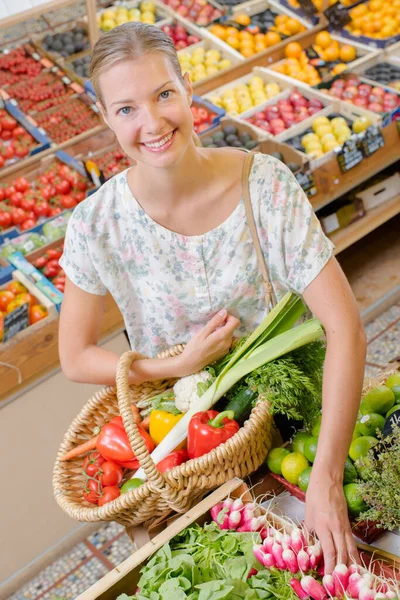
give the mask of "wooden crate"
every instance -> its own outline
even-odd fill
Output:
[[[135,592],[140,576],[140,570],[151,556],[165,544],[187,527],[195,523],[201,525],[211,521],[210,509],[216,504],[229,496],[234,497],[241,497],[245,503],[252,501],[252,496],[247,485],[239,479],[235,478],[223,485],[195,506],[185,514],[169,522],[165,519],[164,524],[169,524],[166,528],[133,554],[78,597],[76,600],[115,600],[119,594],[125,593],[131,595]],[[264,494],[272,494],[279,489],[278,484],[261,469],[252,478],[252,483],[257,485],[255,489],[257,496]],[[289,533],[293,526],[289,521],[265,508],[261,508],[260,512],[266,514],[270,524]],[[378,550],[374,552],[374,556],[382,558],[386,564],[397,568],[400,564],[397,557],[383,553]],[[360,548],[367,548],[361,544]],[[371,550],[367,553],[371,556]]]
[[[378,82],[370,77],[366,72],[371,68],[383,63],[387,63],[395,67],[400,68],[400,42],[399,47],[395,49],[393,53],[388,51],[384,53],[375,53],[367,59],[360,64],[357,65],[351,70],[358,75],[362,75],[375,83],[386,86],[390,91],[399,92],[396,89],[391,87],[390,84],[385,84]]]

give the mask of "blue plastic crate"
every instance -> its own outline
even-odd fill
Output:
[[[193,104],[197,107],[203,107],[216,115],[213,120],[209,128],[205,130],[200,132],[202,135],[210,131],[219,125],[221,118],[226,115],[226,111],[223,109],[213,104],[209,101],[199,96],[195,95],[193,97]]]

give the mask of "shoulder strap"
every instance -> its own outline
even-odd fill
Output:
[[[242,175],[242,190],[247,218],[248,223],[255,249],[259,265],[261,269],[265,296],[266,305],[268,309],[276,304],[274,292],[269,277],[268,271],[258,236],[253,213],[249,185],[249,177],[254,157],[254,152],[249,152],[244,161]]]

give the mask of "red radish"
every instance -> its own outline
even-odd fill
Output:
[[[304,537],[300,529],[296,527],[294,527],[291,533],[291,546],[293,550],[297,553],[301,550],[302,550],[305,543]]]
[[[300,570],[304,573],[308,571],[309,569],[310,563],[310,559],[306,551],[302,548],[298,553],[297,555],[297,559]]]
[[[263,565],[264,565],[265,550],[262,545],[254,545],[253,548],[253,552],[256,559]]]
[[[363,577],[357,572],[355,572],[350,575],[348,585],[346,591],[346,595],[351,597],[352,598],[358,598],[360,590],[363,584]]]
[[[373,590],[365,585],[362,585],[359,592],[358,599],[359,600],[375,600],[375,594]]]
[[[228,497],[222,503],[223,508],[229,510],[232,508],[233,501],[232,498]]]
[[[265,553],[264,557],[263,564],[266,568],[277,567],[276,562],[272,554],[270,553]]]
[[[241,521],[241,514],[238,510],[234,510],[230,512],[229,517],[229,521],[228,521],[230,530],[231,529],[236,529],[239,525]]]
[[[276,564],[276,565],[279,569],[286,570],[286,565],[283,559],[282,554],[283,550],[281,545],[277,542],[274,542],[274,543],[272,547],[272,554],[275,560]]]
[[[245,524],[249,521],[254,518],[254,510],[248,505],[247,504],[241,513],[241,525]]]
[[[249,575],[248,573],[247,579],[248,579],[257,574],[259,572],[254,568],[253,568],[249,571]]]
[[[263,527],[260,531],[260,534],[261,538],[263,541],[268,538],[268,528]]]
[[[282,547],[285,549],[290,549],[291,547],[291,538],[288,534],[284,533],[282,537]]]
[[[311,576],[304,576],[301,580],[301,586],[305,592],[309,594],[313,600],[327,600],[327,594],[323,586],[316,580]]]
[[[241,498],[238,498],[234,500],[232,505],[231,506],[231,511],[239,511],[243,510],[244,506],[243,502]]]
[[[247,521],[236,530],[239,532],[257,532],[260,527],[260,522],[258,518],[255,517]]]
[[[300,599],[301,600],[306,600],[310,597],[309,596],[303,589],[300,583],[296,578],[292,578],[290,581],[290,585],[292,588],[294,592]]]
[[[221,503],[217,503],[216,505],[211,508],[210,512],[212,519],[218,523],[218,516],[222,509],[222,505]]]
[[[344,564],[337,564],[334,569],[333,573],[333,577],[335,586],[335,596],[338,598],[342,597],[347,589],[349,581],[349,577],[350,577],[347,566]]]
[[[323,576],[322,582],[324,587],[330,596],[334,597],[335,595],[335,585],[333,577],[331,574],[328,574]]]
[[[218,517],[218,523],[220,527],[221,530],[225,530],[230,529],[229,524],[229,514],[227,513],[224,514],[224,508],[220,513]]]
[[[322,552],[320,544],[318,542],[313,545],[307,548],[307,552],[310,558],[310,566],[312,569],[316,568],[321,561],[322,557]]]
[[[281,543],[283,538],[283,534],[278,530],[277,529],[274,533],[274,537],[276,542]]]
[[[272,553],[272,546],[273,546],[275,542],[274,538],[270,537],[268,537],[264,539],[263,544],[267,552]]]
[[[282,553],[282,558],[287,568],[291,573],[296,574],[299,570],[299,566],[295,555],[293,551],[289,549],[284,549]]]
[[[318,576],[322,578],[325,574],[325,566],[322,557],[322,562],[318,565],[317,570],[317,572]]]

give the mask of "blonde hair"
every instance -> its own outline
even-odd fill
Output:
[[[102,35],[95,45],[93,49],[90,65],[90,74],[93,87],[100,102],[104,105],[99,84],[99,78],[101,74],[115,64],[124,61],[137,59],[149,53],[160,53],[165,55],[169,60],[175,72],[182,82],[183,79],[177,53],[171,38],[160,29],[152,25],[139,22],[129,22],[119,26]]]

